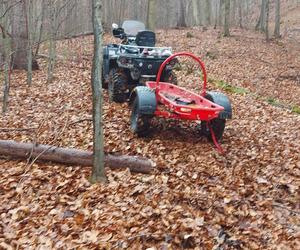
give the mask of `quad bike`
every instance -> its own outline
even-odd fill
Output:
[[[225,127],[226,119],[232,118],[232,110],[230,101],[224,94],[217,92],[206,92],[207,80],[207,75],[205,67],[202,61],[196,56],[190,53],[185,52],[181,52],[172,55],[165,60],[160,67],[158,74],[155,81],[147,81],[144,86],[138,86],[132,91],[130,96],[131,112],[131,130],[140,137],[148,134],[151,120],[154,116],[177,119],[195,121],[201,122],[200,127],[201,133],[205,135],[214,142],[219,152],[223,152],[221,147],[218,142],[222,137]],[[164,68],[170,61],[179,56],[185,56],[190,57],[200,65],[203,77],[203,83],[202,92],[200,95],[187,90],[171,83],[163,82],[159,81]]]
[[[103,48],[103,65],[102,82],[104,88],[108,88],[109,98],[111,101],[120,102],[126,102],[132,89],[137,86],[142,85],[149,80],[155,80],[160,66],[172,53],[171,47],[155,47],[156,38],[154,32],[145,30],[145,25],[138,21],[128,20],[123,23],[122,28],[119,28],[117,24],[113,24],[113,36],[121,39],[121,44],[109,44]],[[176,84],[177,80],[175,74],[171,71],[176,61],[169,61],[161,75],[160,80],[170,82]]]

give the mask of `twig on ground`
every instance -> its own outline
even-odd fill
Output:
[[[23,131],[32,131],[37,129],[37,127],[34,127],[30,128],[0,128],[0,132],[8,132]]]

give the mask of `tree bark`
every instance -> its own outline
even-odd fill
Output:
[[[225,9],[224,24],[224,36],[226,37],[230,36],[229,26],[230,14],[230,0],[225,0]]]
[[[150,30],[154,31],[156,26],[156,22],[155,24],[156,18],[156,0],[148,0],[148,4],[147,17],[147,28]]]
[[[89,166],[93,165],[93,153],[89,151],[86,151],[68,148],[63,148],[54,146],[38,144],[37,145],[30,143],[18,143],[14,141],[6,140],[0,140],[0,156],[9,156],[13,158],[20,159],[27,159],[28,157],[35,158],[39,161],[49,161],[63,164]],[[155,165],[152,161],[148,159],[143,157],[123,155],[117,156],[118,155],[105,154],[104,157],[105,166],[114,169],[124,169],[129,168],[131,172],[144,173],[151,173],[154,169]]]
[[[261,30],[259,31],[265,32],[266,22],[266,8],[267,0],[262,0],[261,5],[261,7],[259,19],[255,28],[257,30]]]
[[[186,14],[185,11],[185,7],[184,0],[179,0],[179,11],[178,15],[179,14],[177,23],[177,27],[187,27],[185,18]]]
[[[28,37],[28,33],[26,17],[26,5],[25,1],[19,1],[13,6],[12,11],[13,9],[12,26],[12,52],[13,50],[12,61],[13,69],[23,69],[27,70],[28,63],[27,62],[27,55]],[[39,68],[36,60],[32,60],[32,68],[33,70],[37,70]]]
[[[243,4],[242,0],[239,0],[238,3],[238,20],[239,26],[242,30],[243,26],[243,25],[242,22],[243,24],[242,9],[242,4]]]
[[[25,2],[26,6],[26,15],[27,33],[28,31],[27,38],[28,36],[27,45],[27,83],[30,87],[32,83],[32,68],[33,52],[32,48],[33,42],[33,5],[32,0],[28,0]]]
[[[54,77],[53,75],[56,59],[56,44],[57,16],[57,3],[52,0],[49,2],[50,14],[50,28],[49,47],[48,51],[49,55],[48,63],[47,78],[47,83],[51,83]]]
[[[101,79],[102,71],[103,56],[102,39],[103,32],[101,20],[102,16],[102,0],[93,0],[92,11],[94,38],[94,53],[92,69],[92,81],[93,109],[93,168],[91,178],[92,183],[100,181],[101,182],[105,182],[106,180],[104,168],[104,148],[103,123],[102,115],[103,115],[102,85]]]
[[[209,26],[211,23],[211,0],[206,0],[205,3],[205,22],[206,26]]]
[[[275,38],[279,38],[280,36],[280,0],[276,0],[275,16],[275,25],[274,34]]]
[[[265,23],[265,28],[266,40],[269,41],[269,0],[266,0],[266,8]]]
[[[200,15],[199,10],[199,4],[198,0],[192,0],[192,5],[193,19],[195,26],[199,26],[201,22],[200,23],[199,13]]]

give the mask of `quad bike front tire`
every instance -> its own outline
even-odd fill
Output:
[[[140,137],[143,137],[149,134],[150,130],[150,124],[152,116],[151,115],[141,114],[139,110],[139,107],[138,98],[135,98],[132,104],[131,111],[130,124],[131,122],[130,127],[133,133]]]
[[[116,69],[112,69],[110,72],[110,78],[109,82],[108,87],[109,100],[114,102],[121,103],[125,102],[127,99],[128,95],[127,91],[128,79],[125,73],[125,72]]]
[[[225,128],[226,120],[224,119],[216,118],[210,121],[210,125],[215,135],[216,140],[219,141],[220,141],[223,135]],[[200,133],[205,136],[211,141],[213,141],[212,135],[208,125],[206,121],[202,121],[201,124],[201,128]]]
[[[177,77],[173,71],[166,71],[165,73],[164,71],[162,78],[161,76],[161,81],[164,82],[173,83],[171,84],[177,85],[178,81],[177,82]]]

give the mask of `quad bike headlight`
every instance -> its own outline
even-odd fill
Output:
[[[126,65],[128,63],[128,59],[124,57],[120,57],[119,60],[119,61],[121,64]]]
[[[135,67],[134,68],[130,70],[130,74],[133,80],[138,80],[140,77],[141,73],[139,69]]]

